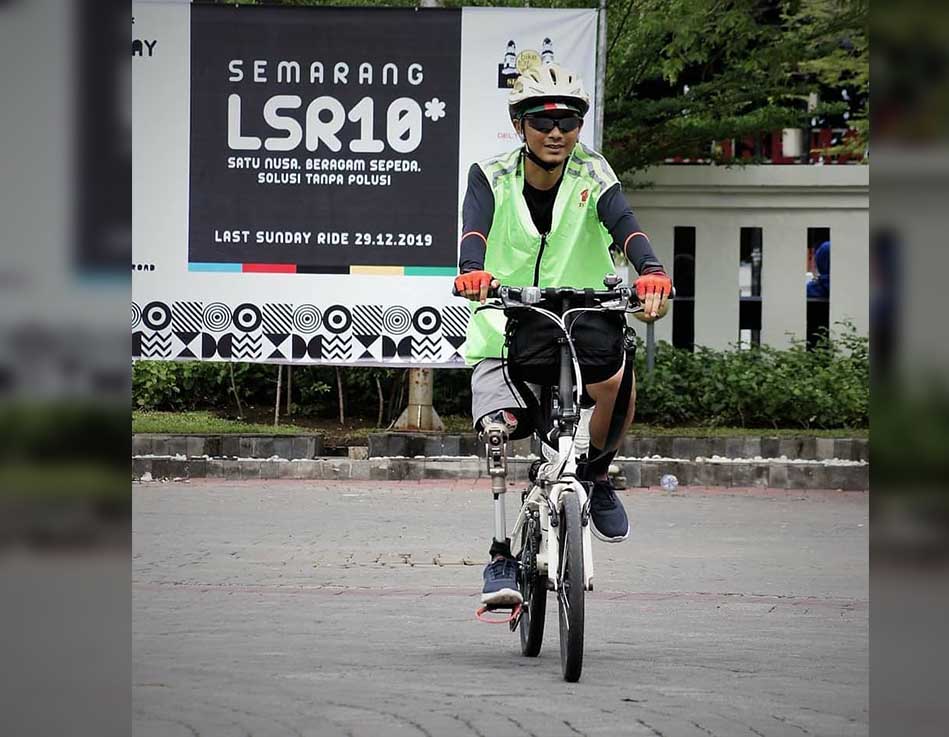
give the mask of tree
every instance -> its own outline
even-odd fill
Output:
[[[846,144],[858,150],[866,146],[869,76],[866,0],[630,0],[612,4],[609,11],[609,37],[605,118],[605,146],[608,156],[618,170],[641,169],[672,156],[716,158],[713,141],[758,134],[785,127],[804,127],[810,117],[841,114],[853,105],[839,99],[821,104],[816,111],[808,112],[807,99],[811,92],[849,87],[858,110],[848,111],[856,133]]]
[[[809,119],[847,114],[855,134],[829,153],[865,150],[868,140],[869,75],[868,0],[608,0],[607,75],[604,124],[604,148],[617,171],[639,170],[674,156],[718,158],[712,142],[757,135],[787,127],[806,127]],[[415,6],[416,0],[282,0],[285,5]],[[445,8],[466,5],[524,7],[523,0],[443,0]],[[532,0],[531,7],[592,7],[597,0]],[[827,101],[809,113],[807,97],[818,90]],[[851,102],[840,99],[844,87]]]

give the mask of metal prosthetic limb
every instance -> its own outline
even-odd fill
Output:
[[[494,499],[495,513],[495,523],[494,540],[498,543],[507,543],[504,495],[506,491],[506,443],[508,435],[508,427],[502,422],[491,421],[486,424],[482,432],[485,443],[488,472],[491,479],[491,488]]]
[[[482,437],[485,443],[488,472],[491,479],[491,488],[494,499],[495,513],[495,524],[494,539],[491,550],[492,558],[498,555],[511,557],[510,540],[507,538],[504,497],[506,490],[506,443],[512,427],[503,421],[503,413],[493,418],[485,418],[482,422]],[[521,610],[521,604],[512,607],[504,606],[495,607],[484,605],[476,611],[476,617],[483,622],[497,624],[509,624],[512,629],[516,626]],[[510,614],[500,618],[485,616],[489,612],[510,609]]]

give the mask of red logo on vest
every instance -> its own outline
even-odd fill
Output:
[[[586,204],[589,194],[589,189],[584,189],[580,195],[581,200],[577,207],[582,207]]]

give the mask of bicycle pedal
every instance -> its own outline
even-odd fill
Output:
[[[511,632],[514,632],[517,628],[520,622],[523,611],[523,605],[519,605],[516,609],[512,614],[511,618],[509,622]]]
[[[476,612],[476,617],[479,621],[490,624],[509,624],[513,622],[520,616],[522,605],[518,604],[513,607],[507,606],[490,607],[486,605],[479,608]],[[506,612],[509,611],[510,615],[504,618],[496,618],[485,616],[486,614],[496,612]]]

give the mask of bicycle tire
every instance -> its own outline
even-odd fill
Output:
[[[584,574],[582,546],[580,505],[576,492],[568,491],[561,495],[562,507],[560,518],[560,584],[558,592],[558,606],[560,618],[560,644],[562,669],[564,680],[571,682],[579,681],[582,669],[584,636]]]
[[[547,576],[537,571],[536,564],[536,557],[541,539],[539,528],[539,520],[532,518],[522,529],[522,543],[520,555],[521,569],[521,592],[524,598],[520,618],[520,638],[522,654],[527,657],[535,657],[539,655],[542,645],[546,615],[547,585]]]

